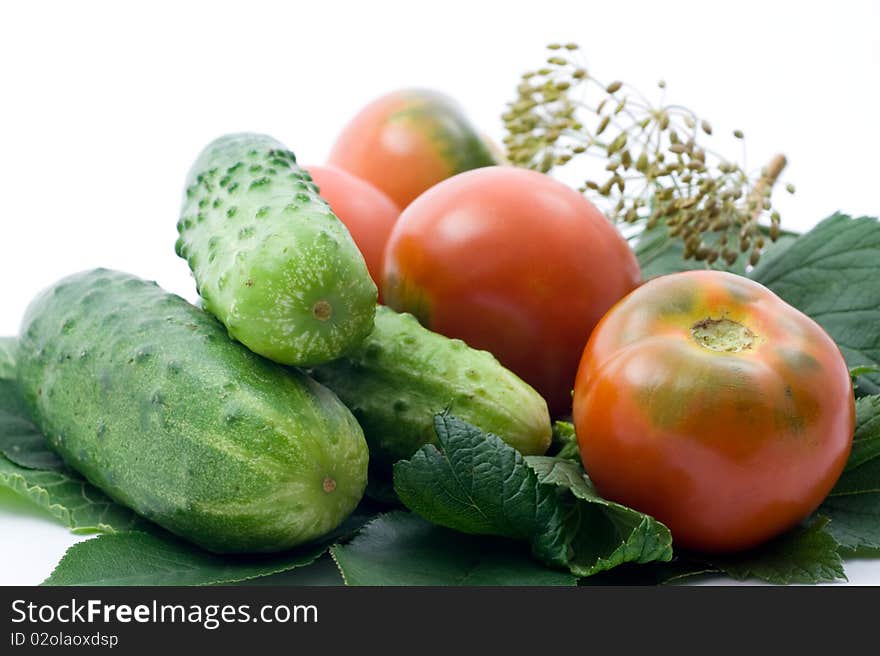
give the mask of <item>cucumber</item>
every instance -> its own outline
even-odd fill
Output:
[[[187,260],[206,308],[226,326],[230,335],[255,352],[279,363],[302,366],[324,363],[350,351],[371,331],[377,292],[361,254],[343,223],[336,217],[318,192],[308,173],[297,166],[294,155],[274,139],[264,135],[236,134],[219,138],[206,147],[189,172],[178,230],[176,253]]]
[[[542,455],[550,445],[552,431],[547,404],[535,390],[499,363],[490,353],[469,348],[462,340],[447,338],[423,328],[411,314],[397,313],[387,307],[378,306],[374,331],[355,352],[341,359],[310,370],[315,379],[332,389],[352,411],[362,426],[370,448],[371,461],[380,472],[397,460],[410,457],[421,446],[434,440],[433,415],[446,411],[496,435],[525,455]]]
[[[153,284],[124,273],[97,269],[65,278],[33,301],[25,315],[19,340],[17,374],[26,402],[51,446],[71,466],[114,499],[178,535],[214,552],[276,552],[320,536],[335,528],[357,506],[366,485],[368,453],[363,434],[354,417],[333,393],[302,374],[269,362],[230,339],[217,319]]]

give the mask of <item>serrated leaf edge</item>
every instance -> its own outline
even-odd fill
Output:
[[[93,526],[75,526],[69,509],[62,504],[50,502],[51,496],[47,489],[37,484],[29,485],[26,479],[21,474],[9,473],[0,473],[0,483],[9,489],[49,512],[52,517],[60,521],[66,527],[76,534],[99,533],[117,533],[116,529],[109,525],[101,523]]]

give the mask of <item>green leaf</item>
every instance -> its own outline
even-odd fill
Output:
[[[15,365],[16,361],[15,350],[17,346],[17,338],[11,337],[0,337],[0,380],[7,380],[15,378]]]
[[[580,462],[580,454],[574,424],[564,421],[557,421],[553,424],[551,445],[549,454],[556,457]]]
[[[830,582],[846,578],[836,539],[826,530],[827,518],[817,517],[809,525],[799,527],[771,541],[755,550],[724,557],[718,556],[707,559],[710,564],[720,569],[733,578],[740,580],[755,578],[774,584],[809,583]]]
[[[434,423],[440,449],[431,444],[423,447],[409,460],[401,460],[394,465],[394,483],[396,492],[405,505],[433,523],[470,534],[491,535],[527,540],[538,533],[556,514],[555,496],[550,488],[538,486],[536,475],[526,464],[521,454],[494,435],[485,433],[468,423],[445,414],[436,416]]]
[[[818,322],[838,344],[850,367],[880,365],[880,285],[877,281],[880,273],[880,222],[870,217],[853,218],[842,214],[835,214],[817,225],[814,229],[798,238],[780,255],[761,262],[751,273],[752,278],[768,287],[786,301]],[[860,378],[860,390],[873,395],[880,392],[880,374],[867,374]]]
[[[840,542],[842,554],[852,556],[880,556],[880,396],[868,396],[856,400],[856,423],[852,451],[844,471],[831,493],[817,512],[830,518],[829,531]]]
[[[547,563],[567,567],[578,576],[586,576],[628,562],[645,562],[671,559],[671,538],[665,526],[641,513],[607,501],[598,496],[578,463],[559,458],[541,457],[524,458],[514,449],[495,436],[448,415],[438,415],[435,420],[439,449],[433,445],[425,445],[409,461],[399,461],[394,468],[395,489],[406,506],[430,522],[469,534],[492,535],[530,541],[535,556]]]
[[[312,564],[283,572],[239,582],[238,585],[259,586],[344,586],[344,581],[336,564],[328,552],[323,555]]]
[[[136,531],[128,531],[123,533],[106,534],[72,545],[43,585],[205,585],[230,583],[278,573],[311,564],[327,550],[326,542],[278,555],[259,557],[234,557],[211,554],[170,536]]]
[[[880,557],[880,493],[843,496],[829,496],[817,511],[831,520],[827,530],[841,545],[839,551],[843,557]]]
[[[537,473],[538,481],[545,486],[554,486],[568,491],[578,500],[568,507],[566,532],[571,550],[567,563],[571,571],[579,576],[589,576],[628,562],[645,563],[656,561],[669,561],[672,557],[672,537],[666,526],[647,515],[600,497],[579,464],[562,459],[539,456],[527,457],[528,464]]]
[[[318,541],[276,554],[236,555],[213,554],[176,537],[154,525],[149,525],[149,531],[128,531],[103,535],[71,546],[43,585],[212,585],[233,583],[273,575],[309,565],[325,553],[334,541],[351,538],[373,515],[360,507],[336,529]]]
[[[30,420],[24,403],[20,396],[16,385],[13,381],[0,379],[0,452],[15,464],[32,469],[64,470],[65,466],[60,457],[50,450],[42,434]]]
[[[832,491],[833,496],[842,495],[880,492],[880,394],[857,399],[855,405],[856,417],[852,448],[843,473]]]
[[[665,563],[657,562],[639,566],[627,565],[585,580],[581,584],[598,585],[616,584],[641,585],[676,584],[701,576],[728,576],[737,580],[756,579],[775,584],[793,583],[810,584],[846,579],[838,543],[828,530],[828,518],[816,517],[807,525],[800,526],[752,550],[728,555],[711,555],[678,551],[673,561]]]
[[[148,522],[126,508],[114,502],[84,480],[68,472],[30,469],[20,466],[0,455],[0,484],[29,499],[68,527],[79,533],[124,531],[145,526]]]
[[[348,544],[331,546],[331,552],[347,585],[396,586],[418,585],[435,586],[511,585],[526,586],[570,586],[576,584],[576,578],[569,573],[546,568],[530,558],[526,547],[510,540],[463,534],[434,525],[408,512],[396,511],[374,519]]]

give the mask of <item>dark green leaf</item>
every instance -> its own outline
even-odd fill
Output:
[[[880,286],[877,282],[877,275],[880,270],[880,222],[870,217],[852,218],[842,214],[835,214],[817,225],[814,229],[800,237],[780,255],[761,262],[751,274],[752,278],[767,286],[787,302],[816,320],[837,343],[851,367],[880,365]],[[860,391],[873,394],[880,392],[880,375],[874,373],[860,377]]]
[[[880,557],[880,493],[841,496],[829,496],[821,506],[818,512],[830,518],[828,530],[841,545],[839,551],[845,557]]]
[[[829,531],[838,540],[845,555],[880,556],[880,396],[868,396],[856,400],[856,426],[851,454],[844,471],[831,493],[820,508],[819,513],[830,518]]]
[[[856,399],[856,418],[852,449],[843,473],[832,491],[833,496],[873,492],[880,492],[880,394]]]
[[[826,529],[827,518],[817,517],[807,526],[799,527],[754,550],[729,556],[718,556],[707,559],[710,564],[720,569],[733,578],[740,580],[754,578],[775,584],[830,582],[846,578],[838,548],[838,543]]]
[[[239,582],[238,585],[257,586],[344,586],[344,581],[336,564],[328,552],[310,565],[266,576]]]
[[[570,555],[567,564],[572,572],[580,576],[589,576],[627,562],[644,563],[655,561],[669,561],[672,557],[672,536],[664,525],[647,515],[600,497],[579,464],[562,459],[538,456],[527,458],[527,463],[536,471],[540,484],[561,488],[571,493],[578,500],[570,505],[565,529],[570,548]]]
[[[15,378],[15,364],[16,360],[15,353],[15,349],[17,345],[17,339],[13,337],[0,337],[0,380],[7,380]]]
[[[678,552],[673,560],[667,563],[652,563],[637,566],[626,565],[585,580],[581,584],[614,584],[637,585],[678,584],[696,577],[725,575],[738,580],[755,579],[776,584],[829,582],[845,578],[837,543],[828,530],[828,518],[817,517],[808,526],[801,526],[759,547],[745,552],[721,556],[682,552]]]
[[[349,544],[332,546],[331,553],[348,585],[398,586],[415,585],[444,586],[487,585],[491,586],[512,585],[567,586],[576,584],[575,577],[566,572],[545,568],[531,558],[525,546],[506,539],[467,535],[436,526],[408,512],[396,511],[372,520]]]
[[[544,562],[567,567],[578,576],[586,576],[628,562],[645,562],[671,559],[671,538],[666,527],[647,516],[603,499],[596,494],[578,463],[561,458],[539,457],[524,458],[514,449],[499,439],[453,417],[438,414],[435,421],[439,447],[427,445],[408,461],[400,461],[395,466],[395,487],[404,504],[424,518],[436,524],[467,533],[499,536],[530,541],[535,555]]]
[[[553,489],[538,486],[536,475],[526,464],[521,454],[494,435],[483,433],[480,429],[448,415],[437,415],[434,422],[439,448],[431,444],[423,446],[410,460],[401,460],[394,465],[394,483],[397,494],[405,505],[433,523],[470,534],[492,535],[526,540],[540,532],[547,523],[559,519]]]
[[[100,531],[121,531],[146,526],[147,522],[128,509],[113,502],[101,492],[82,479],[70,473],[59,471],[39,470],[24,468],[0,456],[0,484],[26,497],[76,532],[84,533]]]
[[[103,535],[77,544],[70,548],[44,585],[209,585],[233,583],[276,574],[311,564],[327,551],[329,545],[338,540],[351,538],[373,516],[359,508],[336,529],[318,541],[277,554],[239,555],[222,555],[212,554],[174,536],[154,525],[149,525],[148,531],[128,531]]]

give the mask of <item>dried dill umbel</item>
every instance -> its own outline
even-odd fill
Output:
[[[517,88],[517,96],[504,113],[506,155],[512,164],[544,172],[589,158],[595,159],[589,176],[579,190],[604,205],[603,210],[615,221],[649,229],[664,223],[670,235],[683,241],[685,258],[713,263],[720,259],[732,266],[743,253],[752,266],[757,263],[767,240],[776,241],[780,231],[780,216],[771,203],[772,192],[786,164],[785,156],[777,155],[756,174],[750,175],[741,164],[724,157],[705,145],[714,132],[711,124],[686,107],[664,103],[665,82],[658,82],[660,101],[652,104],[641,92],[619,81],[601,81],[588,71],[577,44],[550,44],[550,55],[541,69],[524,73]],[[734,130],[733,136],[742,141],[742,131]],[[793,194],[793,185],[785,186]]]

